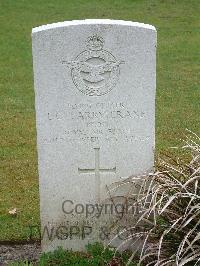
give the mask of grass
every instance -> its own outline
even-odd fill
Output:
[[[50,252],[42,254],[37,265],[44,266],[52,266],[56,265],[65,266],[72,265],[77,266],[79,265],[102,266],[106,265],[111,266],[119,265],[120,266],[125,266],[130,256],[128,252],[121,254],[113,249],[109,248],[104,249],[104,247],[98,243],[92,245],[88,245],[86,252],[78,252],[66,251],[61,248],[59,248],[53,252]],[[10,266],[31,266],[35,264],[27,261],[24,262],[22,261],[20,262],[15,262],[10,264]],[[136,266],[136,263],[133,262],[128,265],[132,266]]]
[[[115,254],[115,250],[107,248],[104,250],[103,246],[97,243],[97,244],[87,246],[87,253],[65,251],[60,248],[54,252],[52,253],[48,253],[44,254],[41,256],[39,264],[42,266],[49,265],[49,266],[58,265],[63,265],[61,266],[70,265],[82,265],[101,266],[108,265],[112,266],[117,265],[122,265],[120,266],[126,265],[130,256],[131,255],[125,252],[121,255],[122,254],[118,253]],[[129,265],[132,266],[136,266],[137,264],[133,262]]]
[[[180,143],[179,139],[183,136],[186,127],[198,133],[199,111],[199,92],[198,88],[199,52],[200,35],[198,35],[200,6],[198,1],[194,0],[95,0],[53,0],[34,1],[22,0],[0,0],[0,100],[0,137],[1,141],[0,152],[0,240],[11,240],[28,239],[30,233],[28,225],[39,225],[39,203],[35,119],[31,43],[31,28],[39,25],[66,20],[90,18],[107,18],[137,21],[155,25],[158,31],[157,76],[156,129],[156,150],[158,154],[167,151],[169,146],[174,146]],[[10,216],[7,212],[16,206],[17,210],[17,216]]]
[[[180,163],[180,157],[176,158],[171,162],[167,161],[163,158],[160,159],[160,166],[154,174],[135,178],[131,178],[124,181],[129,183],[129,191],[127,199],[128,205],[131,205],[133,195],[132,191],[135,184],[140,178],[140,188],[137,199],[132,205],[132,209],[140,208],[140,212],[133,213],[130,207],[130,212],[125,214],[124,221],[126,221],[127,232],[129,237],[135,242],[142,242],[143,249],[140,253],[140,262],[147,266],[153,265],[160,266],[168,265],[187,266],[200,266],[200,183],[200,136],[188,132],[187,141],[181,145],[183,150],[187,149],[193,159],[187,164]],[[135,217],[135,223],[130,221],[130,215]],[[132,233],[129,228],[134,228],[137,234]],[[138,266],[142,265],[138,262]],[[122,226],[120,221],[119,226]]]

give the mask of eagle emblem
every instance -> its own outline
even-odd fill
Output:
[[[103,49],[104,41],[102,37],[94,35],[87,39],[86,45],[87,49],[78,55],[73,61],[69,62],[63,61],[71,71],[71,75],[73,82],[79,91],[88,96],[99,96],[104,95],[111,91],[115,86],[119,78],[120,70],[120,64],[124,63],[123,61],[119,61],[109,52]]]

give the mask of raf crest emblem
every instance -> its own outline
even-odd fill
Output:
[[[86,44],[87,49],[78,55],[73,61],[69,62],[63,61],[64,64],[67,64],[71,71],[71,75],[73,82],[79,91],[86,95],[91,96],[99,96],[104,95],[111,91],[115,86],[118,80],[120,72],[120,66],[123,62],[118,60],[109,52],[103,49],[104,41],[102,37],[95,35],[88,38]]]

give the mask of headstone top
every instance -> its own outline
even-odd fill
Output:
[[[88,19],[84,20],[79,20],[67,21],[49,24],[36,27],[32,29],[32,34],[42,31],[56,28],[60,28],[70,26],[74,26],[91,24],[100,25],[102,24],[107,25],[120,25],[137,27],[151,30],[156,31],[155,27],[151,25],[137,22],[127,21],[119,20],[101,19]]]

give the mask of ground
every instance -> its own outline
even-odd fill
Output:
[[[36,262],[38,261],[41,254],[41,248],[39,243],[31,243],[27,244],[17,244],[19,245],[14,244],[6,245],[1,244],[0,247],[0,266],[2,266],[11,264],[11,262],[16,261],[29,261]]]
[[[115,253],[115,249],[109,248],[104,249],[103,245],[96,243],[92,245],[88,245],[85,252],[78,252],[66,251],[59,247],[56,251],[47,253],[41,255],[41,249],[39,243],[31,243],[33,244],[15,245],[10,246],[6,245],[0,245],[0,266],[7,266],[5,265],[14,266],[31,266],[35,265],[48,266],[53,266],[57,265],[66,266],[80,266],[78,265],[102,266],[106,265],[109,266],[125,266],[130,256],[130,252],[124,252],[121,254],[118,252]],[[136,262],[132,262],[128,265],[132,266],[136,266]]]
[[[156,153],[169,152],[169,147],[179,145],[180,139],[184,137],[186,127],[197,133],[199,126],[199,99],[200,95],[198,90],[199,54],[200,34],[198,36],[200,7],[199,1],[193,0],[84,0],[57,0],[36,0],[32,1],[24,0],[0,0],[0,86],[0,137],[1,141],[0,156],[0,240],[17,240],[30,238],[30,226],[39,225],[39,200],[36,143],[33,79],[31,45],[31,29],[39,25],[66,20],[93,18],[107,18],[129,20],[152,24],[157,28],[158,34],[157,65],[156,129]],[[7,212],[17,207],[17,215],[11,215]],[[33,237],[38,237],[37,229]]]

